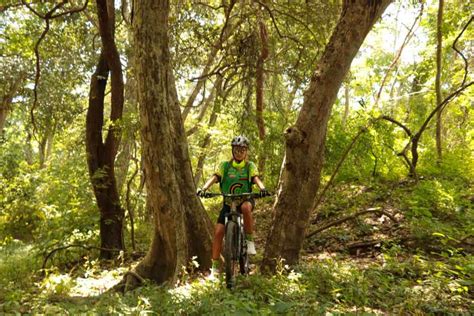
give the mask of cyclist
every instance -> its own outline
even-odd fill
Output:
[[[252,190],[252,184],[256,184],[259,187],[261,196],[267,196],[268,192],[260,178],[255,163],[248,161],[248,155],[249,141],[245,136],[241,136],[234,137],[231,143],[232,149],[232,160],[221,162],[218,169],[198,191],[197,194],[202,197],[213,183],[219,182],[222,193],[227,194],[233,194],[250,193]],[[216,271],[219,264],[219,261],[225,229],[225,214],[230,212],[231,201],[224,198],[223,206],[219,215],[215,229],[212,250],[212,263],[211,276]],[[249,198],[243,198],[238,203],[238,210],[243,213],[244,227],[247,243],[247,253],[250,255],[256,255],[255,245],[253,238],[253,222],[252,211],[255,205],[254,199]]]

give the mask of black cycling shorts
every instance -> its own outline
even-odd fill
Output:
[[[217,222],[218,223],[225,225],[225,218],[228,213],[230,213],[231,207],[231,206],[224,203],[223,202],[223,206],[218,217]],[[243,202],[237,206],[237,211],[240,212],[241,212],[241,206],[243,203],[248,201],[249,202],[252,204],[252,211],[255,207],[255,201],[254,199],[250,199],[248,200]]]

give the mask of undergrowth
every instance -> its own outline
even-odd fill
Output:
[[[87,277],[74,277],[56,272],[28,287],[34,294],[23,296],[19,288],[8,287],[7,299],[0,304],[0,313],[16,313],[20,312],[73,314],[87,312],[103,314],[115,313],[128,314],[151,313],[155,314],[192,315],[248,314],[271,315],[277,314],[304,315],[357,312],[373,314],[398,313],[472,313],[472,290],[473,256],[456,254],[452,256],[435,258],[422,255],[408,255],[397,249],[386,249],[374,260],[357,260],[347,256],[332,254],[322,254],[316,257],[308,257],[298,266],[293,269],[281,264],[276,274],[270,277],[256,274],[238,279],[236,289],[227,290],[223,279],[211,280],[198,274],[175,287],[159,286],[150,283],[124,295],[105,290],[120,279],[126,267],[111,271],[105,271],[98,266],[89,270]],[[2,262],[2,268],[11,267],[11,263]],[[23,277],[28,276],[27,271],[20,271]]]
[[[156,285],[149,283],[124,295],[108,291],[112,286],[120,281],[123,275],[136,261],[116,260],[115,267],[98,261],[93,253],[66,251],[58,252],[48,265],[44,276],[40,270],[45,254],[44,244],[23,242],[7,237],[0,245],[0,313],[29,313],[62,314],[92,313],[103,314],[138,314],[142,313],[184,315],[250,314],[267,315],[308,315],[349,313],[380,314],[473,314],[474,260],[471,247],[474,218],[472,203],[472,191],[469,179],[452,180],[432,177],[416,182],[375,181],[367,185],[360,185],[339,183],[329,191],[317,217],[316,225],[369,208],[380,208],[396,216],[397,223],[376,213],[364,215],[328,229],[306,241],[300,266],[288,267],[282,261],[275,275],[265,276],[258,273],[258,262],[254,262],[253,275],[239,278],[235,290],[226,289],[222,277],[215,282],[199,274],[183,274],[177,285]],[[271,204],[259,206],[255,214],[260,252],[263,247],[262,237],[269,228]],[[379,238],[380,243],[348,252],[352,242]],[[136,232],[141,246],[147,245],[147,233],[150,228],[146,226],[146,230]],[[213,216],[217,213],[219,205],[215,202],[208,204]],[[80,237],[86,240],[95,238],[93,234]]]

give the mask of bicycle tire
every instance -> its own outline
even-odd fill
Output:
[[[243,248],[239,257],[239,261],[240,273],[243,275],[245,275],[249,274],[249,259],[247,251],[244,249]],[[243,247],[244,244],[242,239],[241,241],[242,249]]]
[[[237,226],[235,222],[229,221],[226,226],[225,237],[225,249],[224,253],[225,263],[225,268],[226,282],[227,288],[232,288],[234,284],[235,280],[235,271],[237,256]]]

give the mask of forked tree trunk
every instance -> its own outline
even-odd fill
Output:
[[[352,61],[369,31],[391,1],[387,0],[374,1],[360,0],[346,1],[344,2],[340,18],[311,79],[310,85],[304,96],[304,103],[295,125],[286,130],[286,155],[283,163],[277,198],[274,207],[274,215],[265,250],[263,264],[264,270],[274,269],[278,259],[282,258],[289,264],[295,264],[298,260],[310,214],[320,182],[320,174],[323,164],[323,157],[328,119],[339,89]]]
[[[136,267],[135,272],[142,277],[151,279],[159,283],[168,282],[172,284],[182,266],[187,265],[192,257],[196,256],[201,268],[206,269],[210,268],[211,234],[212,226],[210,220],[196,195],[186,137],[177,97],[176,89],[170,60],[168,26],[169,0],[136,0],[134,4],[134,42],[136,54],[136,73],[138,84],[142,145],[146,176],[147,204],[153,213],[155,230],[148,253],[141,263]],[[127,283],[131,283],[130,278]]]
[[[111,259],[116,255],[117,251],[124,249],[123,234],[123,224],[124,210],[122,209],[116,183],[114,165],[115,155],[110,146],[103,143],[102,138],[102,130],[104,122],[104,102],[108,73],[108,69],[104,54],[101,54],[100,58],[96,71],[93,75],[91,81],[89,104],[86,120],[86,145],[89,170],[90,177],[100,214],[100,227],[101,251],[100,257],[104,259]],[[109,130],[109,134],[114,132]]]
[[[123,225],[124,211],[120,204],[120,200],[115,177],[115,159],[120,141],[120,129],[118,123],[122,116],[123,106],[123,80],[120,59],[114,38],[114,15],[113,0],[97,0],[97,8],[100,32],[102,43],[102,50],[96,70],[91,79],[89,99],[89,105],[86,118],[86,144],[89,173],[100,213],[100,228],[101,248],[100,258],[105,259],[111,259],[116,255],[118,250],[124,249],[123,232]],[[109,70],[111,74],[111,98],[110,125],[104,142],[102,135],[102,130],[104,126],[104,105],[105,91]]]

